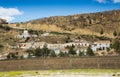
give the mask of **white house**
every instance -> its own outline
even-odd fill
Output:
[[[25,38],[30,37],[30,36],[27,30],[24,30],[22,34],[18,35],[17,34],[17,38]]]
[[[60,49],[54,49],[55,54],[58,55],[60,53]]]
[[[17,43],[17,46],[18,48],[27,49],[31,48],[33,44],[34,43],[31,42],[27,43]]]
[[[40,35],[42,36],[49,36],[49,33],[44,33],[42,34]]]
[[[75,45],[73,46],[83,47],[87,47],[91,44],[84,40],[80,40],[78,41],[73,42],[69,43],[66,43],[62,45],[63,47],[70,46]]]
[[[93,51],[102,50],[107,50],[105,49],[110,48],[110,41],[106,40],[102,41],[98,41],[94,42],[91,46],[91,48]]]
[[[83,52],[84,55],[86,55],[87,49],[87,47],[82,47],[78,49],[77,48],[76,53],[79,55],[80,52]]]
[[[45,43],[46,42],[29,42],[25,43],[17,43],[17,48],[28,49],[33,48],[34,49],[40,47],[38,48],[43,48],[43,47]]]
[[[4,60],[7,59],[7,54],[8,56],[9,52],[3,52],[5,53],[0,53],[0,60]]]
[[[44,42],[34,42],[22,43],[18,43],[17,46],[19,48],[26,49],[33,48],[34,49],[40,47],[38,48],[43,48],[46,43],[47,47],[48,48],[55,51],[56,54],[59,54],[60,52],[60,51],[68,53],[68,49],[66,49],[67,46],[71,46],[74,45],[77,49],[78,47],[78,51],[75,51],[79,53],[79,51],[86,52],[87,50],[87,48],[90,44],[86,41],[80,40],[80,41],[68,43],[60,44],[52,44]]]
[[[15,36],[18,38],[24,38],[33,37],[37,37],[37,35],[33,34],[34,35],[30,34],[29,33],[27,30],[24,30],[22,34]]]
[[[40,47],[38,48],[43,48],[46,43],[47,42],[33,42],[31,46],[31,48],[35,48],[33,49]]]
[[[7,56],[0,55],[0,60],[4,60],[7,59]]]

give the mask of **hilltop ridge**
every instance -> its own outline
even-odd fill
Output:
[[[28,22],[20,23],[10,24],[11,27],[15,26],[25,28],[37,30],[49,31],[64,32],[75,33],[79,34],[83,34],[96,35],[101,36],[100,33],[102,29],[103,31],[105,36],[109,37],[113,37],[113,32],[116,31],[119,35],[120,33],[120,10],[113,10],[111,11],[107,11],[94,13],[80,14],[65,16],[55,16],[47,18],[38,19],[29,21]]]

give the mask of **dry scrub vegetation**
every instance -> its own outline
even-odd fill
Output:
[[[66,16],[57,16],[46,18],[33,20],[23,23],[8,24],[10,25],[10,26],[26,28],[31,29],[37,30],[50,31],[65,32],[81,34],[92,34],[96,35],[101,36],[100,31],[103,30],[103,32],[104,32],[102,36],[113,37],[113,32],[116,31],[119,35],[120,33],[120,10],[114,10],[112,11],[108,11],[95,13],[85,14],[81,14]]]

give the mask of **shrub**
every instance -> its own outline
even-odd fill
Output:
[[[51,51],[50,53],[50,57],[56,57],[57,55],[56,56],[55,51]]]
[[[95,55],[92,50],[90,46],[89,46],[87,50],[87,54],[86,52],[87,56],[94,56]]]

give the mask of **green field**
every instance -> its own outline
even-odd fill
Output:
[[[50,76],[54,74],[55,75],[60,75],[67,74],[65,75],[74,74],[89,75],[99,75],[110,74],[112,76],[116,77],[120,77],[120,69],[72,69],[70,70],[38,70],[34,71],[36,70],[32,71],[16,71],[4,72],[0,72],[0,77],[24,77],[35,76],[33,77],[37,76],[35,77],[46,76]]]

